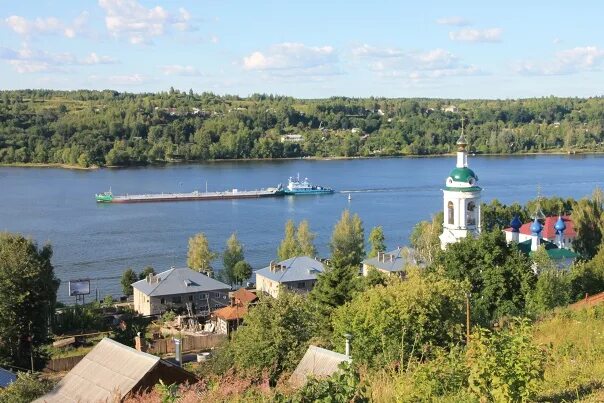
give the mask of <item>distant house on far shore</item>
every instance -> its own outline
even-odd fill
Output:
[[[276,298],[281,288],[297,292],[308,292],[313,288],[319,274],[325,270],[323,263],[317,260],[307,256],[300,256],[291,258],[277,263],[271,262],[269,266],[255,272],[256,280],[256,290],[264,292]]]
[[[287,134],[281,136],[281,142],[301,143],[304,139],[302,135],[300,134]]]
[[[228,295],[231,286],[196,271],[186,268],[173,268],[156,275],[150,275],[146,278],[132,284],[134,295],[134,310],[143,315],[157,315],[172,309],[186,309],[189,303],[194,313],[209,316],[210,312],[229,304]]]

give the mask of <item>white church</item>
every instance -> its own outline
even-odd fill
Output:
[[[481,230],[481,189],[478,185],[478,176],[468,167],[467,150],[467,142],[464,136],[462,128],[462,134],[456,144],[458,146],[456,167],[452,170],[447,179],[445,188],[443,189],[444,211],[443,233],[440,236],[441,244],[441,248],[445,249],[448,245],[468,236],[477,236]]]

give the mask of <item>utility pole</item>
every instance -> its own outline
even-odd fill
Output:
[[[470,294],[468,291],[465,295],[466,299],[466,340],[468,346],[470,342]]]

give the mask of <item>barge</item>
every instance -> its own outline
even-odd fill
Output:
[[[271,188],[256,190],[241,190],[235,189],[219,192],[203,192],[195,191],[187,193],[166,193],[122,195],[115,195],[110,191],[94,195],[98,203],[132,203],[155,202],[190,201],[209,200],[217,200],[240,199],[270,197],[276,197],[286,194],[280,184],[279,186]]]
[[[333,189],[327,187],[312,185],[307,177],[301,180],[299,174],[297,178],[290,177],[288,181],[288,185],[284,190],[285,195],[310,195],[331,194],[335,192]]]

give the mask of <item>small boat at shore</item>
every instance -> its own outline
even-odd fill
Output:
[[[308,195],[327,194],[331,194],[335,192],[333,189],[325,187],[312,185],[307,178],[300,180],[299,174],[297,178],[290,177],[288,181],[288,185],[284,190],[285,195]]]
[[[273,197],[282,196],[285,194],[281,185],[265,189],[247,191],[235,189],[219,192],[203,192],[195,191],[187,193],[168,193],[121,195],[114,195],[111,191],[95,194],[96,203],[131,203],[154,202],[189,201],[214,200],[242,199],[251,198]]]

